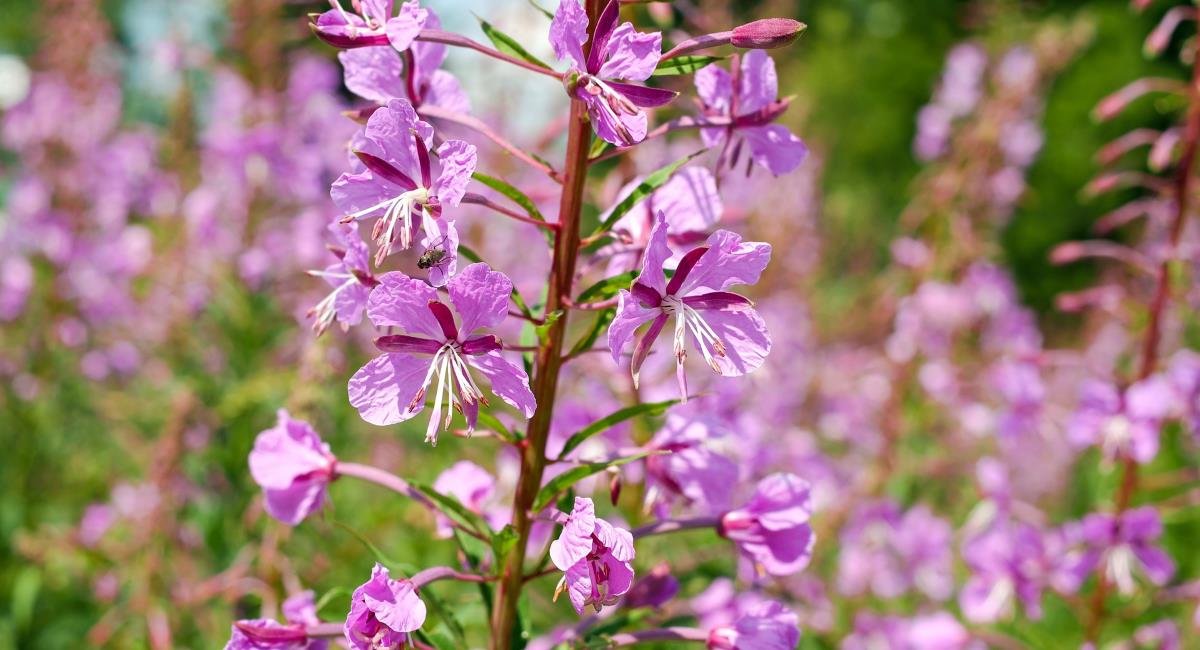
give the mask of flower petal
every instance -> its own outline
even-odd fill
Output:
[[[437,291],[424,282],[407,276],[399,272],[390,272],[378,277],[379,285],[372,291],[368,301],[367,314],[377,327],[398,327],[411,334],[422,334],[432,339],[440,341],[444,340],[441,327],[428,308],[429,302],[439,300]]]
[[[403,68],[400,58],[391,47],[366,47],[342,51],[337,55],[344,72],[344,83],[351,92],[366,100],[381,104],[387,103],[390,99],[406,97],[407,93],[403,79]]]
[[[668,242],[669,227],[664,213],[660,210],[656,215],[643,258],[641,271],[636,281],[655,290],[661,295],[665,295],[667,283],[663,269],[672,255]]]
[[[432,141],[433,129],[431,125],[421,120],[407,99],[397,98],[389,101],[386,106],[374,112],[369,119],[364,132],[366,143],[362,150],[384,159],[412,179],[417,179],[421,177],[418,157],[412,132],[416,131],[417,135],[428,145]]]
[[[732,93],[732,78],[728,71],[716,64],[710,64],[695,73],[693,81],[699,97],[707,109],[722,115],[728,115]]]
[[[311,477],[296,481],[284,489],[264,489],[264,507],[269,515],[280,522],[293,526],[297,525],[323,505],[328,479],[321,477]]]
[[[551,24],[549,39],[556,56],[560,61],[569,57],[573,62],[575,68],[581,71],[586,70],[586,60],[584,56],[582,47],[588,38],[587,30],[588,20],[586,13],[578,0],[561,0]]]
[[[481,372],[488,378],[493,393],[510,405],[522,412],[526,418],[532,417],[536,409],[536,400],[529,386],[529,379],[524,369],[508,360],[495,350],[481,355],[468,355],[465,359],[467,363]]]
[[[411,418],[425,407],[423,400],[413,404],[414,399],[422,388],[425,377],[432,362],[432,357],[419,357],[397,353],[385,353],[368,362],[351,377],[348,384],[349,402],[366,422],[380,426],[391,425]]]
[[[377,620],[392,630],[398,632],[411,632],[420,628],[426,619],[426,606],[417,595],[410,580],[394,580],[388,579],[386,592],[380,593],[380,590],[365,590],[363,596],[365,604],[375,615]]]
[[[642,141],[645,137],[647,130],[648,119],[644,111],[639,111],[635,114],[631,115],[623,113],[618,115],[600,98],[585,94],[583,98],[589,109],[589,116],[596,134],[602,139],[616,146],[629,146]]]
[[[605,79],[639,81],[645,80],[651,75],[658,64],[661,56],[661,32],[637,32],[632,23],[626,22],[617,27],[605,47],[605,61],[599,70],[598,75]]]
[[[374,206],[379,206],[373,211],[362,214],[360,218],[382,216],[386,207],[379,204],[402,193],[404,189],[374,176],[369,170],[359,173],[344,173],[331,185],[330,196],[334,203],[344,215],[357,214]]]
[[[429,76],[423,90],[422,100],[424,105],[430,105],[461,114],[468,114],[471,109],[471,104],[468,96],[462,88],[460,83],[454,75],[444,70],[434,70]]]
[[[738,128],[737,132],[749,143],[751,156],[754,162],[777,176],[793,171],[807,158],[808,148],[802,140],[783,126],[778,124],[758,127]]]
[[[739,81],[739,94],[737,111],[739,115],[753,112],[765,107],[776,100],[778,96],[778,81],[774,62],[763,50],[751,50],[743,55],[741,63],[741,73]]]
[[[674,100],[679,93],[671,90],[646,86],[637,84],[608,81],[607,85],[623,95],[634,104],[643,108],[651,108],[663,106]]]
[[[632,561],[635,556],[634,542],[631,532],[625,529],[615,527],[603,519],[596,518],[594,535],[609,551],[613,557],[623,562]]]
[[[576,497],[572,511],[558,538],[550,545],[550,556],[556,567],[563,571],[567,571],[587,556],[592,550],[592,536],[596,528],[597,520],[592,499]]]
[[[445,218],[435,219],[423,215],[422,219],[424,235],[420,242],[422,249],[421,259],[434,259],[426,256],[432,251],[440,251],[441,259],[429,267],[429,282],[435,287],[443,287],[457,272],[459,237],[454,222]]]
[[[437,151],[441,166],[441,172],[433,187],[434,192],[443,203],[452,206],[458,206],[464,194],[476,167],[477,159],[476,147],[461,140],[452,140],[444,143]]]
[[[429,11],[421,8],[416,0],[412,0],[403,4],[398,15],[387,20],[386,25],[386,32],[391,46],[397,51],[402,52],[408,49],[426,22]]]
[[[732,285],[754,285],[769,262],[772,248],[769,244],[761,242],[744,242],[739,234],[726,230],[718,230],[707,239],[708,252],[703,255],[690,272],[677,295],[685,296],[702,289],[721,292]]]
[[[636,330],[642,325],[653,319],[662,312],[658,309],[650,309],[643,307],[640,303],[629,291],[621,290],[619,294],[617,310],[613,320],[609,326],[607,338],[614,363],[620,364],[620,358],[623,351],[633,337]]]
[[[448,284],[450,298],[460,318],[459,330],[463,338],[481,328],[492,328],[507,318],[508,306],[513,286],[511,282],[505,274],[491,270],[486,263],[474,263],[465,268]]]

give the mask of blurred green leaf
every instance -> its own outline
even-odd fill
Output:
[[[694,73],[710,64],[724,60],[729,57],[706,55],[684,55],[660,61],[651,76],[671,76]]]
[[[497,29],[485,20],[477,16],[481,28],[496,48],[501,52],[535,65],[550,70],[550,66],[531,54],[512,37]]]
[[[575,433],[569,437],[559,455],[560,459],[564,458],[581,445],[589,438],[627,420],[640,416],[658,416],[663,414],[672,406],[680,402],[677,398],[659,402],[643,403],[620,409],[596,421]]]
[[[631,209],[668,181],[680,168],[699,155],[706,152],[703,148],[649,174],[628,196],[616,205],[608,216],[593,233],[592,236],[600,235],[608,231]]]
[[[619,466],[653,455],[664,453],[657,451],[644,451],[636,454],[609,461],[588,463],[579,465],[553,478],[542,487],[537,496],[531,509],[535,512],[539,512],[556,499],[559,493],[583,479],[610,468]]]

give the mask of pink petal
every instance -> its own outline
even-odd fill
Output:
[[[672,254],[668,244],[668,237],[669,227],[664,213],[660,210],[655,216],[655,222],[650,234],[643,260],[641,270],[637,281],[655,290],[660,294],[665,295],[667,283],[663,270],[667,261],[671,258]]]
[[[337,54],[344,71],[344,79],[347,89],[362,98],[383,105],[393,98],[405,97],[407,93],[403,79],[403,67],[399,56],[391,47],[366,47],[342,51]]]
[[[529,387],[528,377],[522,367],[508,360],[498,351],[493,351],[486,354],[465,357],[468,364],[477,369],[488,378],[492,392],[510,405],[517,409],[527,418],[532,417],[536,409],[536,400]]]
[[[330,196],[334,203],[343,214],[356,214],[400,194],[404,190],[393,184],[377,179],[369,170],[359,173],[344,173],[331,185]],[[381,206],[372,212],[364,214],[361,218],[368,218],[383,215],[385,208]]]
[[[777,99],[778,95],[778,81],[774,62],[763,50],[751,50],[743,55],[741,65],[740,90],[737,111],[739,115],[753,112],[763,108]]]
[[[645,137],[647,130],[648,119],[644,111],[639,111],[632,115],[624,114],[616,115],[610,110],[605,108],[601,99],[588,95],[583,98],[589,109],[589,115],[596,133],[600,138],[616,146],[628,146],[642,141]],[[622,130],[628,135],[628,139],[622,135]]]
[[[706,310],[699,312],[725,346],[725,357],[714,357],[723,376],[739,376],[754,371],[764,363],[772,345],[765,323],[755,310],[743,307],[731,310]]]
[[[435,70],[430,73],[422,99],[424,104],[438,107],[461,114],[470,113],[471,105],[469,98],[454,75],[444,70]]]
[[[612,526],[606,520],[596,518],[594,535],[609,551],[611,555],[619,561],[626,562],[633,560],[635,556],[634,542],[630,531]]]
[[[569,57],[573,62],[575,68],[581,71],[586,70],[586,62],[582,47],[588,38],[587,32],[588,18],[583,8],[577,0],[561,0],[550,28],[549,39],[556,56],[560,61]]]
[[[348,382],[349,403],[358,410],[362,418],[369,423],[381,426],[391,425],[411,418],[424,407],[424,400],[418,401],[410,411],[409,406],[422,387],[424,380],[433,358],[420,358],[405,354],[386,353],[370,361],[357,371]]]
[[[608,342],[614,363],[620,364],[620,358],[623,351],[639,327],[653,319],[660,314],[662,310],[645,308],[640,303],[629,291],[621,290],[618,299],[618,304],[614,320],[610,323],[607,336]]]
[[[596,519],[591,499],[575,497],[573,510],[559,537],[550,546],[551,559],[557,568],[567,572],[590,553],[592,546],[592,535],[596,527]]]
[[[461,140],[452,140],[444,143],[437,151],[441,166],[441,172],[434,185],[434,192],[444,205],[458,206],[475,171],[477,159],[476,147]]]
[[[504,273],[492,271],[488,265],[483,263],[476,263],[468,266],[450,281],[448,288],[451,301],[460,318],[459,330],[463,339],[481,328],[492,328],[504,320],[507,316],[512,289],[512,283]]]
[[[732,93],[732,78],[728,71],[716,64],[710,64],[695,73],[693,81],[700,99],[706,107],[720,114],[728,115]]]
[[[444,340],[441,327],[428,308],[429,302],[438,300],[438,292],[424,282],[407,276],[399,272],[390,272],[376,278],[381,282],[371,293],[368,302],[367,313],[377,327],[397,327],[411,334],[423,335],[434,340]]]
[[[808,156],[808,149],[804,142],[785,127],[777,124],[758,127],[741,128],[737,130],[750,146],[751,156],[755,163],[777,176],[794,171]]]
[[[770,244],[759,242],[744,242],[739,234],[726,230],[718,230],[707,239],[709,250],[696,264],[682,285],[678,295],[688,295],[700,290],[721,291],[735,285],[751,285],[757,283],[759,277],[769,262],[772,250]]]
[[[661,33],[656,32],[644,33],[637,32],[632,23],[627,22],[618,26],[607,43],[606,52],[606,60],[599,70],[598,76],[605,79],[639,81],[647,79],[653,72],[661,56]]]
[[[414,0],[403,4],[398,15],[387,20],[386,25],[386,32],[390,43],[396,51],[402,52],[408,49],[425,24],[429,12],[425,9],[420,8],[418,2]]]
[[[411,178],[416,179],[421,178],[417,152],[412,134],[413,130],[428,145],[432,141],[433,129],[431,125],[421,120],[407,99],[393,98],[384,107],[371,114],[364,132],[367,144],[362,148],[366,152],[377,156],[387,161]]]
[[[582,615],[585,608],[592,600],[594,588],[589,562],[582,560],[565,569],[565,576],[569,598],[578,615]]]

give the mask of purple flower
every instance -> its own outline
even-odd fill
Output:
[[[856,616],[853,633],[844,639],[840,646],[841,650],[873,650],[878,647],[893,650],[982,650],[987,646],[973,642],[970,633],[951,615],[945,612],[920,615],[910,619],[880,616],[869,612],[861,612]]]
[[[444,414],[444,428],[448,428],[455,409],[463,411],[469,431],[474,431],[480,403],[488,403],[469,368],[474,368],[490,379],[492,392],[530,418],[536,406],[525,371],[500,355],[501,342],[494,334],[472,334],[479,329],[492,329],[506,319],[512,284],[504,274],[492,271],[485,263],[470,264],[449,282],[448,293],[453,310],[441,300],[438,291],[423,282],[396,272],[384,274],[368,300],[367,314],[377,327],[396,327],[407,333],[377,337],[376,346],[385,353],[364,365],[349,381],[349,400],[365,421],[382,427],[410,419],[423,409],[427,391],[436,377],[433,408],[425,439],[436,445],[438,424]]]
[[[1127,595],[1133,593],[1135,586],[1133,572],[1138,566],[1153,584],[1161,586],[1171,579],[1175,569],[1173,560],[1154,543],[1162,534],[1162,522],[1153,507],[1141,507],[1116,515],[1105,513],[1093,513],[1084,518],[1077,530],[1079,539],[1083,544],[1083,553],[1073,558],[1068,570],[1075,586],[1081,584],[1092,571],[1101,565],[1108,580],[1117,585],[1120,592]]]
[[[338,244],[329,248],[339,260],[322,271],[309,271],[310,275],[321,277],[334,289],[308,312],[308,317],[315,317],[313,329],[320,336],[335,320],[340,323],[344,331],[360,322],[371,290],[378,282],[370,272],[368,262],[369,250],[359,236],[357,224],[329,224],[329,230]]]
[[[728,126],[701,129],[701,136],[706,146],[715,147],[724,143],[722,157],[732,168],[739,163],[742,146],[748,146],[750,159],[776,176],[790,172],[797,168],[807,156],[808,149],[801,139],[782,126],[771,123],[786,111],[789,101],[778,98],[778,80],[773,60],[763,50],[752,50],[741,56],[740,66],[735,55],[732,74],[715,64],[707,66],[696,73],[694,81],[706,119],[723,121]]]
[[[485,469],[469,461],[459,461],[440,474],[433,485],[433,489],[440,494],[453,496],[469,510],[478,514],[484,514],[484,507],[495,493],[495,480]],[[452,534],[453,530],[449,520],[439,512],[437,516],[437,532],[440,537],[449,538]]]
[[[635,555],[632,535],[628,530],[617,528],[596,516],[592,499],[575,497],[573,512],[567,517],[560,535],[550,546],[550,554],[553,564],[565,573],[555,592],[555,599],[565,588],[577,613],[582,615],[586,606],[591,605],[597,613],[606,605],[613,605],[632,585],[634,573],[631,563]]]
[[[398,15],[393,16],[394,0],[350,0],[354,13],[347,12],[341,5],[339,0],[329,0],[333,8],[321,14],[311,26],[318,38],[337,48],[355,48],[390,44],[395,49],[402,52],[408,49],[427,21],[429,11],[419,7],[419,3],[415,0],[402,4]]]
[[[266,511],[273,517],[294,527],[324,503],[327,485],[334,476],[336,460],[329,448],[307,422],[292,419],[285,410],[279,409],[277,425],[260,433],[256,438],[254,448],[249,455],[249,468],[254,481],[264,490]]]
[[[700,511],[708,513],[724,511],[730,507],[730,486],[736,484],[738,477],[738,468],[732,461],[711,449],[709,442],[715,436],[713,423],[697,418],[691,419],[671,413],[663,427],[648,444],[648,448],[671,452],[663,455],[652,455],[646,458],[647,482],[647,503],[653,504],[659,501],[666,509],[676,497],[680,497]]]
[[[1079,406],[1068,424],[1068,436],[1076,445],[1099,445],[1107,459],[1130,457],[1140,463],[1151,461],[1158,452],[1160,430],[1164,420],[1170,413],[1176,399],[1167,377],[1156,375],[1129,386],[1122,394],[1113,384],[1098,380],[1089,380],[1082,385]]]
[[[667,241],[668,227],[660,211],[644,256],[640,275],[628,291],[621,290],[616,314],[608,330],[608,342],[614,361],[618,362],[623,350],[643,324],[651,324],[635,345],[630,368],[636,386],[641,366],[669,318],[675,318],[674,352],[681,395],[686,402],[687,387],[684,369],[689,332],[708,364],[716,373],[725,376],[741,376],[761,366],[770,350],[771,342],[765,324],[747,298],[724,290],[731,286],[756,283],[771,257],[770,244],[744,241],[735,233],[722,229],[712,234],[705,245],[689,251],[680,261],[670,280],[665,279],[664,264],[672,256]]]
[[[406,98],[416,107],[430,105],[461,113],[470,112],[470,102],[456,78],[440,67],[446,58],[447,46],[441,43],[427,42],[414,42],[409,49],[411,69],[406,69],[401,57],[390,47],[366,47],[341,51],[338,56],[344,70],[345,85],[354,94],[383,106],[392,99]],[[435,12],[430,9],[424,24],[426,29],[441,29],[441,21]]]
[[[809,523],[812,512],[809,484],[795,475],[780,473],[769,476],[759,483],[753,496],[745,506],[726,513],[721,517],[719,528],[720,535],[734,542],[742,553],[768,574],[779,576],[793,574],[805,568],[810,560],[816,537]]]
[[[925,506],[917,506],[901,514],[900,508],[890,500],[862,503],[852,514],[842,535],[842,545],[838,571],[838,587],[843,594],[854,596],[869,591],[882,598],[896,598],[915,588],[935,600],[944,600],[950,596],[953,588],[951,544],[953,532],[948,523],[935,516]]]
[[[626,595],[624,606],[628,608],[660,608],[678,594],[680,587],[678,580],[671,574],[669,566],[665,562],[657,565],[646,575],[638,579]]]
[[[800,632],[796,614],[778,602],[768,601],[751,608],[736,620],[732,625],[713,628],[708,635],[707,648],[714,650],[794,650],[799,642]]]
[[[595,132],[602,139],[614,145],[629,146],[644,140],[647,130],[647,116],[643,109],[665,105],[676,96],[675,92],[627,82],[640,82],[649,78],[658,64],[661,54],[661,33],[639,33],[629,21],[618,26],[620,0],[610,0],[598,19],[593,39],[585,58],[583,47],[588,40],[588,17],[578,0],[561,0],[550,28],[550,42],[559,60],[570,59],[571,65],[565,78],[569,95],[586,103]]]
[[[1180,415],[1185,418],[1193,434],[1200,434],[1200,354],[1190,350],[1181,350],[1174,355],[1166,372],[1176,393],[1177,405],[1181,411]]]
[[[225,650],[326,650],[328,641],[308,638],[305,626],[319,624],[312,591],[304,591],[289,597],[283,604],[283,612],[287,625],[268,619],[239,620],[233,626],[231,636]]]
[[[960,604],[964,616],[973,622],[991,623],[1012,614],[1016,599],[1022,604],[1028,617],[1035,620],[1041,617],[1041,595],[1052,569],[1040,531],[1032,526],[1015,522],[1007,522],[965,542],[963,550],[964,559],[972,574],[960,593]]]
[[[458,206],[476,166],[476,148],[462,140],[448,140],[438,148],[436,160],[431,159],[428,145],[433,135],[432,126],[420,120],[408,100],[395,99],[371,115],[356,154],[366,170],[355,173],[344,173],[331,187],[331,198],[346,215],[343,221],[378,217],[371,236],[378,246],[374,261],[378,267],[397,242],[402,250],[411,248],[417,228],[423,228],[425,235],[421,243],[426,254],[436,251],[441,254],[429,266],[431,283],[442,286],[456,272],[458,237],[452,221],[442,217],[443,205]]]
[[[387,569],[376,562],[370,579],[353,592],[350,610],[344,626],[345,637],[351,650],[375,650],[407,647],[408,634],[420,628],[426,617],[426,607],[419,597],[412,582],[406,579],[392,580]]]

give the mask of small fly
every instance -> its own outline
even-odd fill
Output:
[[[422,270],[427,270],[440,265],[445,260],[449,253],[443,246],[447,237],[442,237],[442,239],[432,245],[423,252],[417,261],[417,267]]]

